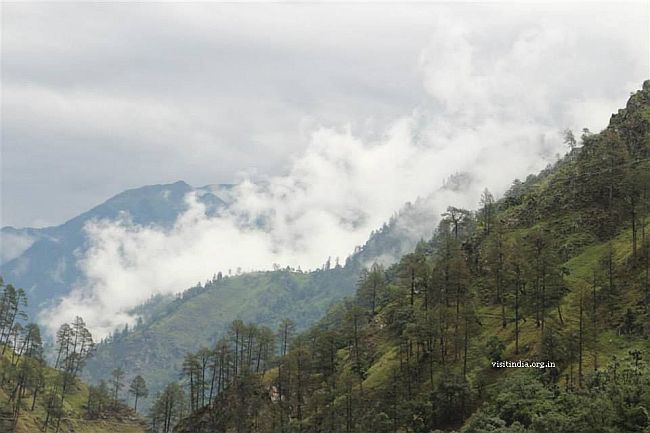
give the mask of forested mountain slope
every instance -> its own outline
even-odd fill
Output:
[[[162,301],[157,304],[152,303],[152,308],[142,307],[145,322],[126,332],[118,332],[98,346],[95,357],[88,364],[87,374],[95,381],[108,378],[112,369],[122,366],[130,376],[141,374],[154,392],[161,390],[165,384],[176,378],[186,352],[196,350],[202,346],[211,346],[225,333],[230,322],[236,319],[248,322],[272,325],[289,316],[303,330],[324,313],[331,302],[352,294],[356,279],[355,274],[351,268],[336,267],[332,269],[305,273],[289,270],[250,273],[237,276],[220,278],[189,290],[173,301]]]
[[[579,142],[567,133],[568,154],[556,165],[522,182],[516,181],[503,199],[495,203],[486,193],[477,212],[450,207],[433,237],[386,270],[376,266],[363,274],[355,297],[340,304],[306,332],[296,334],[290,321],[279,322],[278,334],[264,327],[232,323],[228,335],[211,348],[186,355],[181,369],[186,398],[171,384],[154,404],[151,420],[154,431],[170,431],[172,426],[159,420],[180,420],[174,432],[429,432],[442,431],[518,433],[579,433],[650,432],[650,186],[650,81],[646,82],[599,135],[585,131]],[[194,414],[184,419],[178,411],[180,400],[188,403]],[[503,368],[518,361],[543,363],[520,368]]]
[[[302,331],[321,317],[331,304],[353,294],[361,271],[375,261],[391,264],[404,254],[413,250],[424,233],[431,235],[437,218],[424,200],[419,199],[413,203],[408,203],[380,228],[371,233],[367,242],[358,248],[341,264],[338,259],[328,259],[321,269],[307,272],[288,268],[265,272],[256,272],[232,276],[215,275],[213,279],[183,292],[176,297],[157,296],[132,311],[140,318],[136,327],[118,331],[98,345],[96,354],[88,363],[87,378],[94,382],[108,378],[115,367],[125,368],[128,379],[139,374],[144,377],[153,393],[162,390],[165,384],[176,378],[186,352],[212,345],[227,332],[229,324],[234,320],[271,326],[286,318],[293,321],[297,330]],[[463,188],[457,178],[454,188]],[[148,402],[144,402],[142,409],[148,408]]]

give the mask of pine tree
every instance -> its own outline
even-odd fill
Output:
[[[145,380],[142,376],[138,375],[133,378],[129,388],[129,393],[134,396],[134,411],[137,411],[137,405],[140,398],[148,398],[148,391]]]

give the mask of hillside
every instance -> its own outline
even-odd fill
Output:
[[[268,329],[253,326],[247,334],[240,333],[241,324],[233,323],[228,338],[219,342],[213,351],[186,354],[182,372],[193,415],[184,419],[175,409],[155,404],[153,416],[172,416],[179,420],[175,433],[226,432],[390,432],[541,433],[650,432],[650,277],[650,81],[645,82],[599,135],[584,131],[579,143],[568,135],[569,153],[552,167],[515,183],[502,200],[496,202],[486,193],[477,212],[450,207],[430,242],[424,242],[389,269],[374,268],[363,275],[355,297],[334,308],[308,331],[294,335],[286,324],[280,327],[275,347],[279,357],[268,356]]]
[[[85,414],[85,406],[88,399],[88,387],[84,384],[79,384],[70,398],[65,408],[67,415],[62,421],[61,432],[96,433],[144,433],[149,431],[143,421],[130,409],[124,408],[104,415],[99,419],[88,419]],[[43,432],[43,422],[45,415],[45,410],[42,400],[38,399],[33,410],[31,408],[31,399],[27,398],[28,402],[22,410],[14,430],[12,423],[12,412],[7,406],[9,398],[5,390],[0,389],[0,431],[4,432],[27,433]],[[49,431],[55,431],[52,427]]]
[[[151,304],[153,308],[141,307],[141,314],[145,318],[142,324],[124,333],[117,333],[98,346],[95,356],[88,362],[87,375],[95,381],[108,378],[113,368],[123,367],[130,377],[140,374],[144,377],[153,393],[163,389],[164,385],[176,377],[186,352],[196,350],[203,346],[210,346],[225,333],[229,323],[236,319],[256,323],[271,325],[288,316],[295,321],[300,329],[304,329],[324,313],[331,302],[352,294],[357,275],[349,268],[338,267],[333,269],[305,273],[288,270],[251,273],[210,281],[203,286],[190,289],[174,300]]]
[[[284,318],[292,320],[301,332],[325,314],[331,304],[353,294],[362,268],[376,261],[386,264],[394,263],[400,256],[412,250],[424,233],[431,233],[435,217],[423,199],[413,203],[408,203],[385,224],[371,234],[367,242],[358,248],[341,265],[330,259],[320,270],[309,272],[286,269],[215,278],[199,286],[188,289],[176,297],[157,296],[132,311],[140,319],[136,327],[116,332],[98,345],[96,355],[89,361],[86,376],[92,383],[107,378],[114,367],[124,367],[129,378],[139,374],[144,377],[153,393],[161,391],[168,382],[175,379],[185,353],[214,345],[217,340],[227,333],[227,328],[234,319],[272,327]],[[142,409],[148,409],[148,402],[144,402]]]
[[[135,411],[110,392],[105,383],[98,386],[88,386],[80,381],[80,374],[88,358],[93,356],[94,346],[92,336],[81,318],[77,317],[72,323],[62,325],[56,336],[56,343],[52,350],[52,362],[48,364],[46,352],[38,325],[28,322],[24,309],[26,302],[25,292],[6,283],[0,277],[0,432],[31,433],[52,431],[61,432],[114,433],[143,433],[149,430],[143,420],[136,415]],[[111,385],[115,390],[124,385],[118,374],[114,375]],[[137,394],[144,397],[146,393],[146,383],[138,389]]]

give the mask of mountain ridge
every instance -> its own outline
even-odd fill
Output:
[[[227,204],[211,192],[202,188],[195,188],[183,181],[177,181],[169,184],[156,184],[126,190],[113,196],[104,202],[57,226],[41,228],[23,228],[5,227],[1,228],[3,256],[5,250],[12,247],[6,243],[17,243],[21,237],[26,240],[23,244],[24,250],[17,256],[0,263],[0,274],[26,290],[32,302],[28,310],[31,315],[55,301],[58,297],[68,293],[81,276],[76,260],[87,250],[87,238],[83,230],[85,223],[97,219],[108,219],[115,220],[126,213],[135,224],[146,225],[156,225],[170,229],[178,216],[188,208],[184,198],[188,193],[201,190],[201,194],[197,199],[206,206],[206,212],[212,215]]]

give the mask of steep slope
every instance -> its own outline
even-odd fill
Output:
[[[199,200],[206,205],[208,212],[213,212],[227,204],[209,188],[194,188],[184,182],[180,181],[172,184],[147,186],[123,192],[92,209],[58,226],[39,229],[3,227],[0,235],[3,261],[0,267],[0,274],[26,290],[31,302],[29,310],[32,316],[40,309],[60,296],[66,294],[80,277],[77,260],[85,252],[87,239],[83,229],[85,224],[94,219],[105,219],[114,220],[123,214],[128,214],[134,223],[144,225],[152,224],[168,227],[174,223],[179,214],[186,210],[185,196],[190,192],[195,191],[199,192]],[[231,185],[222,185],[217,187],[228,189]]]
[[[22,289],[17,289],[0,278],[0,432],[12,433],[61,432],[116,433],[143,433],[148,430],[143,420],[130,408],[109,392],[105,383],[97,387],[89,386],[80,381],[79,375],[87,359],[92,356],[94,346],[92,336],[81,318],[77,317],[73,322],[62,326],[56,336],[56,343],[52,351],[52,361],[49,365],[39,326],[29,321],[24,309],[26,295]],[[146,385],[139,387],[138,394],[144,397]],[[120,380],[111,382],[119,388]]]
[[[72,431],[80,433],[144,433],[149,431],[143,420],[136,415],[134,411],[122,404],[103,413],[101,417],[93,419],[88,418],[86,408],[88,397],[88,386],[82,383],[77,383],[68,398],[64,408],[66,415],[61,424],[61,431]],[[34,433],[43,432],[43,422],[45,418],[45,407],[46,403],[43,397],[38,396],[32,408],[32,395],[27,394],[23,397],[24,401],[17,422],[14,428],[12,412],[9,406],[9,396],[7,390],[0,387],[0,431],[4,432],[25,433]],[[50,378],[55,373],[49,368],[45,375]],[[0,363],[0,371],[2,371],[2,364],[7,361],[3,359]],[[48,431],[54,431],[53,426]]]
[[[216,354],[226,360],[207,372],[206,377],[226,378],[225,391],[176,426],[177,433],[321,431],[432,432],[459,430],[466,433],[537,433],[650,432],[650,380],[648,358],[650,343],[650,80],[630,98],[626,108],[613,115],[608,128],[599,134],[584,134],[581,147],[574,148],[558,164],[523,182],[516,181],[503,200],[473,212],[451,208],[434,236],[385,272],[373,271],[363,278],[354,299],[342,303],[308,331],[292,339],[290,352],[276,359],[263,374],[254,374],[256,361],[238,356],[232,345],[256,344],[255,340],[236,340]],[[201,397],[210,383],[192,382],[188,395]],[[202,368],[187,364],[183,374],[200,372]]]

